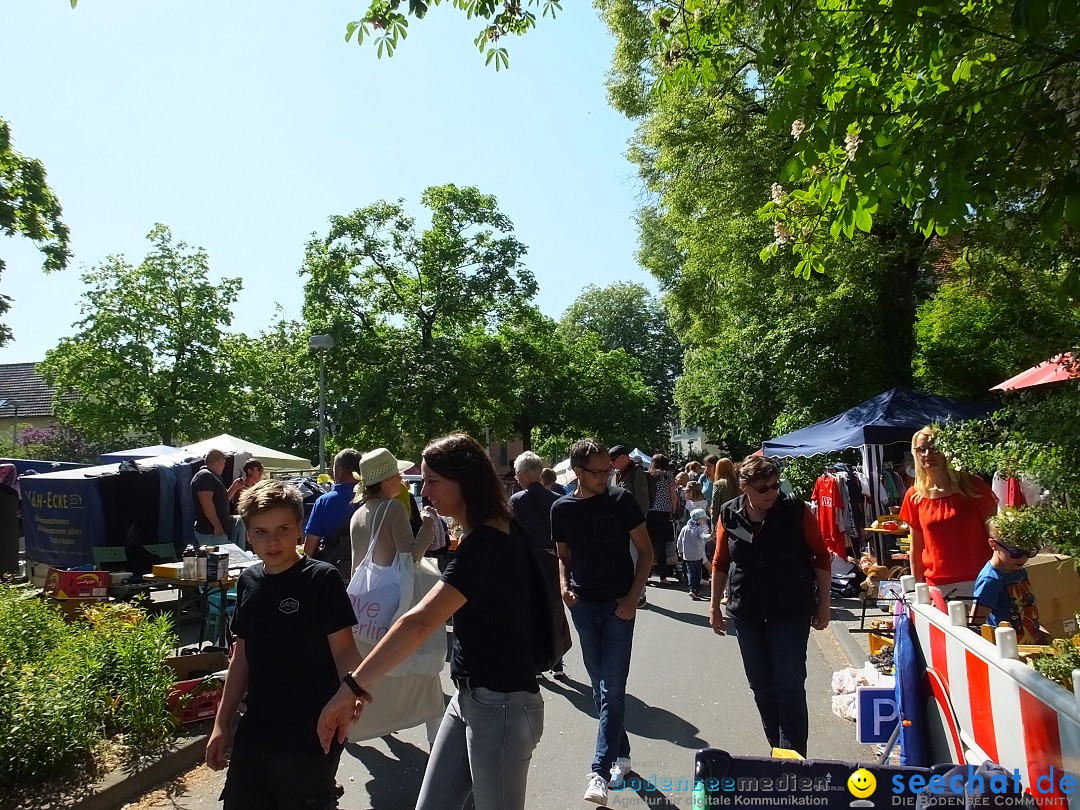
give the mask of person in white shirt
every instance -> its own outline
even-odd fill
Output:
[[[709,527],[708,516],[703,508],[695,508],[691,513],[690,518],[680,532],[677,542],[678,551],[686,566],[688,581],[688,590],[692,599],[696,600],[700,598],[699,592],[702,570],[706,554],[706,546],[711,534]]]

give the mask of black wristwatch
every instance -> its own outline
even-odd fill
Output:
[[[373,697],[367,691],[362,688],[354,678],[351,673],[347,673],[343,678],[343,682],[353,693],[358,699],[366,699],[370,701]]]

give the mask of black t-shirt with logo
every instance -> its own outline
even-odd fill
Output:
[[[525,545],[528,541],[515,525],[509,534],[483,524],[464,537],[442,575],[442,580],[460,592],[468,600],[454,615],[454,635],[451,659],[451,674],[455,679],[469,677],[472,685],[502,692],[537,691],[530,606],[529,571]]]
[[[571,557],[570,576],[571,590],[580,598],[588,602],[601,603],[625,597],[633,582],[635,571],[630,551],[630,532],[646,520],[633,494],[622,488],[608,487],[604,493],[585,498],[577,498],[572,495],[561,497],[551,508],[552,537],[556,542],[569,544]]]
[[[253,747],[291,754],[322,754],[315,727],[321,710],[341,685],[327,636],[357,623],[340,574],[333,565],[304,557],[284,572],[267,575],[261,562],[244,570],[237,583],[237,597],[232,629],[244,641],[249,672],[247,710],[236,733]]]

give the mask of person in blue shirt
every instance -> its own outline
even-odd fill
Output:
[[[1006,621],[1016,632],[1018,644],[1040,644],[1048,641],[1048,635],[1040,626],[1035,596],[1031,589],[1025,565],[1028,559],[1036,554],[1035,550],[1016,548],[1001,542],[1000,522],[1009,518],[1000,513],[989,520],[992,556],[979,573],[974,588],[974,600],[970,617],[972,625],[986,623],[995,627]]]
[[[321,496],[315,501],[305,529],[304,552],[315,559],[321,544],[325,547],[324,539],[335,538],[340,541],[333,544],[342,551],[330,560],[325,553],[318,557],[334,563],[346,582],[351,578],[352,572],[349,533],[349,521],[355,509],[353,498],[357,480],[353,475],[359,473],[362,453],[352,448],[346,448],[336,454],[333,464],[334,486],[331,491]]]

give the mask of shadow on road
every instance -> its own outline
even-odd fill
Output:
[[[654,603],[649,603],[648,608],[651,612],[689,624],[707,628],[709,627],[709,620],[708,616],[694,613],[687,613],[671,610]]]
[[[678,746],[694,750],[708,746],[707,742],[698,737],[698,728],[684,719],[663,708],[648,705],[632,694],[626,694],[625,730],[629,733],[646,738],[667,740]],[[563,696],[580,711],[594,718],[598,718],[592,696],[592,686],[569,678],[563,682],[543,680],[540,685],[555,694]]]
[[[377,748],[361,743],[346,743],[345,752],[360,761],[371,775],[365,786],[368,805],[373,810],[394,810],[415,805],[428,759],[428,753],[415,745],[405,742],[391,735],[381,738],[390,750],[392,757]],[[346,785],[346,794],[342,801],[345,807],[355,795],[355,786]]]

